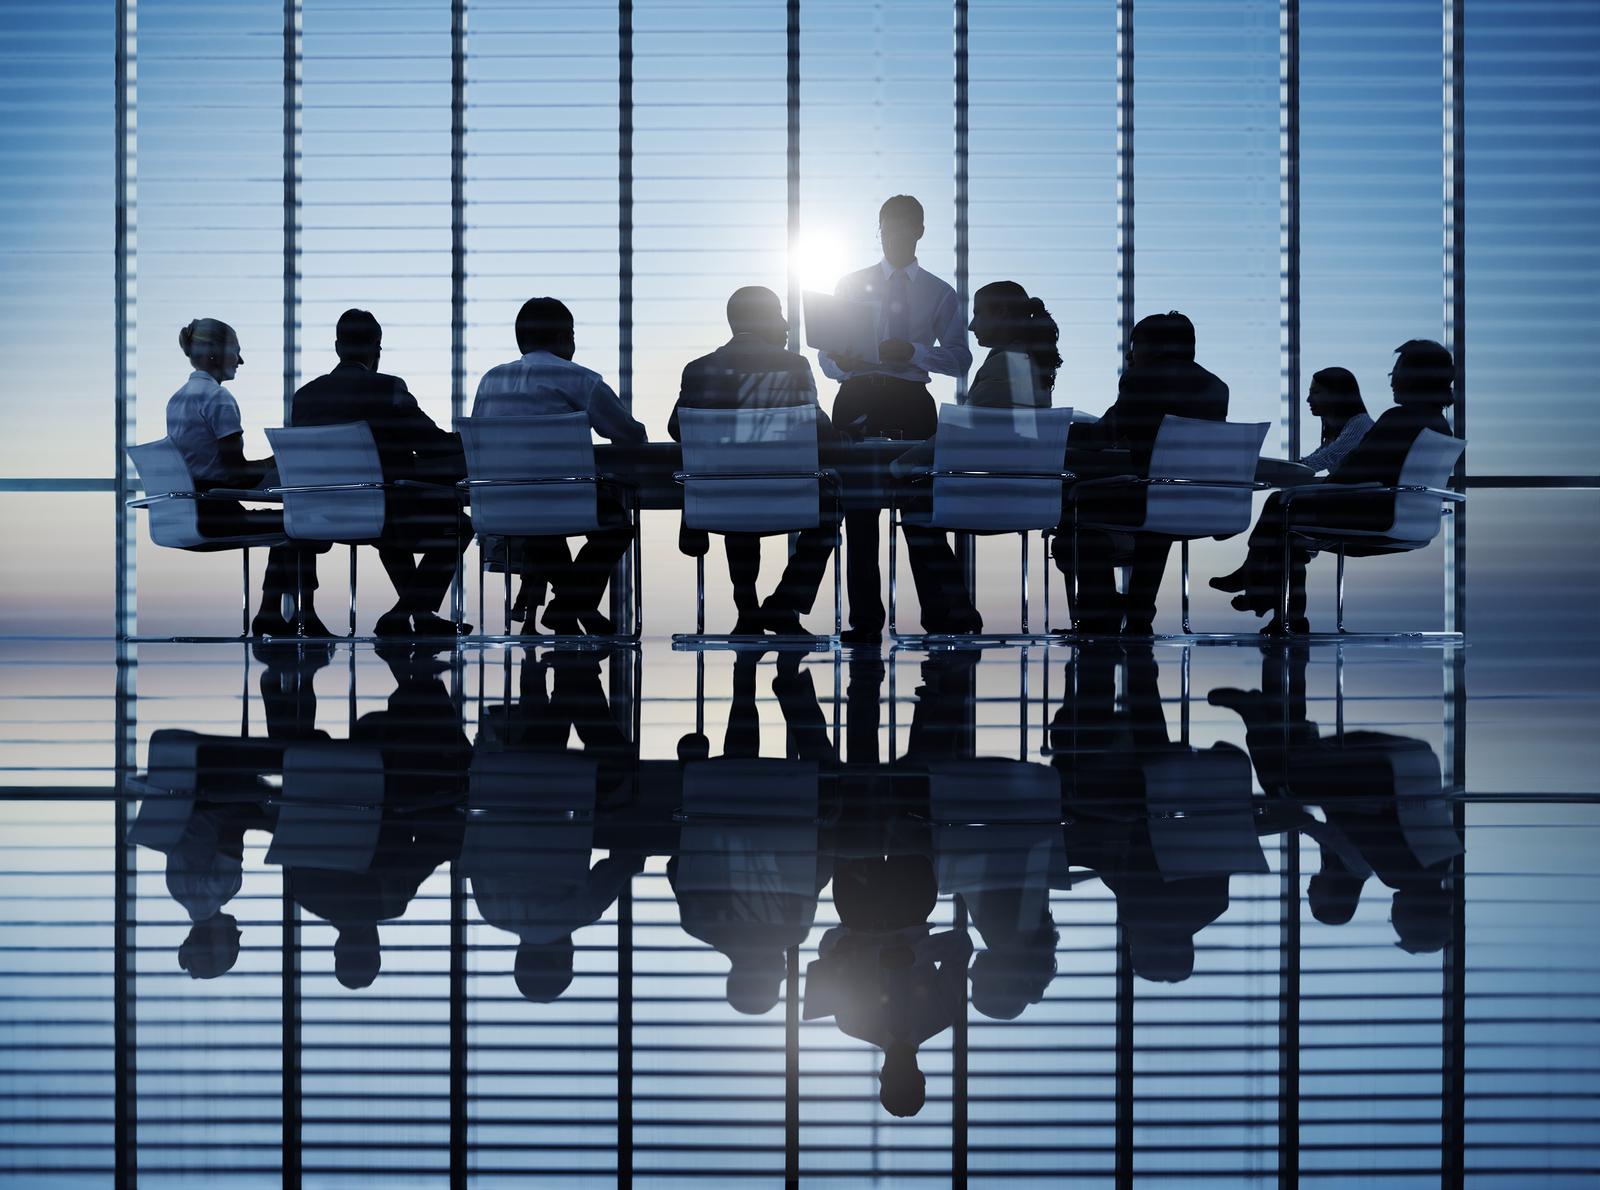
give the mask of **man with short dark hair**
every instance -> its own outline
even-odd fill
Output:
[[[747,286],[734,292],[726,307],[732,338],[714,352],[693,361],[684,368],[679,396],[667,425],[670,436],[679,441],[679,411],[684,408],[717,409],[763,409],[817,406],[817,395],[808,360],[786,348],[788,328],[778,296],[765,287]],[[760,562],[760,535],[740,533],[723,534],[738,619],[733,632],[739,635],[760,635],[765,629],[781,634],[802,634],[798,616],[811,610],[838,532],[830,500],[817,527],[801,531],[778,587],[763,605],[756,596]],[[827,416],[817,407],[818,442],[830,443],[837,437]],[[684,549],[704,553],[705,535],[686,530]]]
[[[1072,446],[1129,451],[1131,474],[1145,476],[1162,419],[1167,415],[1223,422],[1228,414],[1229,386],[1195,362],[1195,333],[1192,321],[1176,310],[1143,318],[1133,327],[1126,366],[1119,381],[1117,400],[1096,425],[1073,428]],[[1159,590],[1171,544],[1170,539],[1134,534],[1127,594],[1119,601],[1112,576],[1118,557],[1117,543],[1107,531],[1082,530],[1077,547],[1079,561],[1077,622],[1087,632],[1144,636],[1151,634]],[[1144,518],[1145,494],[1143,487],[1092,496],[1078,503],[1083,519],[1137,524]],[[1058,527],[1057,565],[1072,588],[1071,509]]]
[[[575,323],[569,308],[553,297],[534,297],[523,304],[514,326],[521,357],[490,369],[480,381],[472,411],[473,419],[584,413],[593,431],[612,442],[637,443],[647,440],[646,428],[632,416],[600,374],[575,362]],[[597,607],[614,567],[627,551],[633,531],[620,500],[603,488],[597,497],[601,530],[590,534],[576,559],[572,559],[564,537],[546,536],[524,538],[523,588],[519,605],[531,597],[534,607],[542,600],[546,581],[555,591],[541,619],[546,628],[561,635],[611,634],[615,626]]]
[[[378,555],[396,591],[397,604],[377,620],[376,633],[381,636],[459,635],[472,628],[436,614],[453,579],[464,542],[458,526],[460,507],[453,485],[466,474],[458,436],[437,426],[421,409],[402,378],[377,372],[382,346],[382,328],[371,312],[351,308],[338,319],[335,348],[341,362],[331,372],[305,383],[292,398],[290,424],[299,427],[364,422],[371,428],[386,483],[417,481],[438,485],[438,490],[389,489],[385,498],[385,527]]]
[[[878,362],[820,352],[818,358],[824,374],[841,382],[833,407],[833,421],[841,433],[853,438],[884,436],[918,440],[931,439],[937,427],[937,410],[927,387],[932,372],[962,378],[971,364],[965,313],[953,288],[918,265],[916,247],[925,230],[923,207],[913,196],[896,194],[879,209],[879,232],[884,254],[879,263],[841,278],[835,289],[836,297],[878,305]],[[872,644],[880,639],[885,618],[879,567],[879,513],[873,509],[846,513],[850,629],[843,635],[847,643]]]

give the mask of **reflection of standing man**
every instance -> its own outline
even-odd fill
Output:
[[[920,440],[932,437],[937,425],[937,411],[927,387],[931,372],[962,378],[971,364],[965,316],[952,286],[918,266],[915,247],[924,233],[924,209],[914,197],[899,194],[884,202],[879,214],[879,228],[884,257],[875,265],[843,277],[836,286],[835,295],[850,301],[878,303],[879,362],[873,363],[853,356],[818,353],[823,374],[841,382],[832,412],[835,428],[851,437],[892,436]],[[876,510],[846,512],[850,628],[844,638],[852,644],[879,640],[885,619],[878,562],[879,520]]]

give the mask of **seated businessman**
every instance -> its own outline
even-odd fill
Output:
[[[735,291],[727,303],[727,317],[733,337],[716,351],[692,361],[683,371],[680,393],[667,427],[673,440],[680,440],[679,411],[684,408],[713,409],[766,409],[817,406],[817,392],[807,360],[786,347],[788,328],[778,297],[769,289],[752,285]],[[776,589],[763,603],[756,594],[760,563],[760,535],[749,533],[723,534],[737,614],[734,634],[804,634],[799,615],[811,611],[838,531],[827,512],[818,527],[802,530]],[[817,407],[818,443],[828,444],[837,438],[828,417]],[[685,549],[702,550],[700,540],[686,540]]]

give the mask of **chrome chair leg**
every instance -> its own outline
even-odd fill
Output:
[[[696,556],[696,633],[703,636],[705,632],[705,558],[704,553]]]
[[[1341,542],[1336,551],[1336,630],[1340,633],[1345,633],[1345,618],[1344,614],[1345,592],[1345,570],[1346,554],[1345,547]]]
[[[1041,552],[1043,556],[1043,585],[1045,632],[1049,634],[1051,630],[1051,562],[1053,561],[1048,530],[1041,532]]]
[[[245,638],[250,637],[249,610],[250,566],[249,561],[250,549],[246,547],[241,549],[242,581],[241,636]]]
[[[348,545],[349,553],[349,588],[348,611],[349,637],[354,638],[357,631],[357,547],[353,542]]]
[[[507,564],[504,568],[503,597],[503,615],[504,631],[507,636],[512,635],[510,615],[512,600],[512,581],[508,555]]]
[[[890,545],[889,566],[889,593],[888,626],[891,639],[897,634],[897,570],[898,548],[898,529],[899,521],[897,508],[891,505],[889,512]]]
[[[486,632],[485,605],[486,560],[484,556],[480,538],[479,551],[478,580],[477,590],[478,596],[478,617],[477,622],[481,632]]]
[[[1181,623],[1182,631],[1185,635],[1192,633],[1190,614],[1190,542],[1186,539],[1181,542]]]
[[[1024,634],[1029,633],[1029,553],[1028,536],[1026,531],[1020,534],[1021,578],[1021,589],[1020,593],[1021,603],[1020,613],[1021,619],[1021,629]]]

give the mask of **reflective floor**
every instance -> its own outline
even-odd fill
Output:
[[[0,1052],[0,1183],[23,1186],[783,1185],[1588,1186],[1600,1184],[1600,993],[1595,989],[1600,816],[1600,687],[1593,650],[1410,646],[1098,646],[865,654],[639,651],[285,649],[139,644],[0,641]]]

